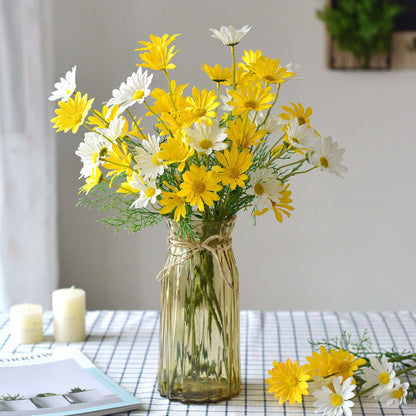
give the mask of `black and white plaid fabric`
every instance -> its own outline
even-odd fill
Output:
[[[312,405],[314,398],[309,396],[302,404],[280,406],[272,394],[268,393],[264,379],[268,377],[267,370],[272,368],[273,361],[299,360],[301,364],[305,362],[305,357],[313,351],[308,341],[339,336],[345,329],[356,339],[367,329],[371,338],[374,349],[380,350],[393,348],[416,352],[416,312],[351,313],[283,311],[273,312],[241,311],[241,334],[242,390],[240,395],[227,402],[207,405],[187,405],[162,399],[157,390],[158,341],[159,315],[154,311],[91,311],[86,314],[88,339],[82,343],[71,344],[80,350],[111,378],[142,401],[142,410],[130,414],[187,416],[220,415],[238,416],[247,415],[313,415],[315,409]],[[8,313],[0,314],[0,352],[26,352],[54,348],[63,344],[53,343],[53,324],[51,312],[44,312],[44,340],[42,344],[13,346],[10,341]],[[362,398],[353,406],[353,415],[395,416],[403,415],[416,416],[416,402],[397,409],[388,409],[373,400]]]

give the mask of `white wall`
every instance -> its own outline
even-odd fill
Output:
[[[283,64],[293,62],[302,65],[305,80],[289,83],[282,88],[280,106],[294,100],[314,108],[313,124],[322,135],[331,135],[346,149],[345,164],[350,168],[344,179],[318,172],[297,177],[292,184],[295,213],[281,225],[270,215],[262,216],[254,228],[247,214],[239,215],[233,243],[240,273],[241,307],[259,309],[378,310],[415,309],[416,280],[415,267],[416,205],[414,156],[416,152],[416,71],[352,72],[332,71],[325,68],[325,30],[314,14],[315,9],[322,6],[324,0],[265,0],[153,1],[54,0],[54,43],[56,80],[76,63],[79,89],[101,103],[111,98],[111,91],[136,70],[138,40],[148,40],[148,34],[182,33],[175,43],[180,51],[175,58],[177,68],[172,74],[178,81],[201,87],[211,87],[200,67],[201,63],[229,65],[228,49],[210,36],[209,28],[232,24],[237,27],[247,24],[254,26],[238,47],[238,55],[245,49],[261,49],[265,55],[279,58]],[[96,212],[76,207],[80,163],[74,152],[84,135],[58,134],[59,219],[61,286],[77,285],[87,290],[88,308],[157,309],[159,305],[159,284],[155,278],[165,259],[167,233],[163,225],[132,235],[122,232],[117,234],[95,221],[101,216]],[[155,85],[160,84],[161,77],[156,77]]]

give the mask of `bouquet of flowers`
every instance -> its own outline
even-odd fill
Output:
[[[279,59],[264,56],[261,51],[244,51],[240,62],[236,63],[235,47],[251,28],[246,25],[238,30],[231,26],[219,30],[211,29],[214,37],[230,48],[232,59],[231,67],[211,66],[204,62],[202,69],[216,86],[212,90],[192,88],[190,94],[185,94],[186,85],[178,84],[170,75],[175,66],[173,59],[177,52],[172,43],[179,35],[150,36],[150,41],[141,41],[139,69],[117,88],[102,109],[92,109],[94,100],[76,90],[75,66],[56,85],[50,99],[59,100],[56,115],[52,120],[57,131],[76,133],[81,125],[88,130],[76,153],[82,161],[81,177],[87,181],[80,189],[89,196],[80,200],[81,205],[95,206],[104,211],[110,210],[115,214],[103,221],[109,225],[134,231],[158,222],[164,217],[172,218],[184,226],[194,218],[206,220],[218,220],[234,216],[238,211],[249,209],[255,217],[272,211],[279,222],[293,210],[289,181],[296,175],[317,169],[339,175],[347,170],[341,163],[344,151],[329,137],[321,137],[311,123],[312,109],[299,103],[281,106],[278,116],[271,114],[278,100],[280,88],[289,81],[301,78],[298,67],[291,65],[281,66]],[[154,132],[146,133],[141,125],[142,119],[131,113],[133,106],[139,107],[146,117],[154,117]],[[152,88],[152,74],[142,68],[164,72],[167,80],[166,88]]]
[[[231,234],[233,219],[239,210],[250,210],[253,218],[272,211],[279,222],[293,210],[290,186],[290,181],[294,176],[317,169],[341,176],[347,169],[341,164],[344,151],[329,137],[321,137],[311,123],[312,109],[299,103],[281,106],[278,115],[271,114],[276,107],[281,87],[289,81],[302,78],[297,66],[280,64],[279,59],[264,56],[261,51],[244,51],[240,62],[236,62],[236,47],[251,28],[247,25],[238,30],[230,26],[212,30],[212,36],[231,49],[231,63],[229,67],[202,65],[202,69],[215,86],[211,90],[195,87],[185,94],[187,86],[177,83],[171,76],[177,51],[172,43],[179,35],[150,36],[150,41],[140,41],[138,70],[112,92],[112,96],[102,109],[92,109],[93,100],[76,90],[75,67],[57,83],[50,99],[59,99],[56,115],[52,120],[57,131],[76,133],[81,125],[88,130],[76,153],[82,160],[81,176],[86,182],[81,188],[81,204],[113,213],[103,220],[106,224],[134,232],[167,218],[171,230],[167,263],[159,276],[162,281],[162,292],[160,328],[159,389],[162,395],[189,402],[216,401],[231,397],[240,391],[238,275],[231,247]],[[153,132],[145,133],[140,116],[132,113],[133,105],[141,109],[144,116],[153,118]],[[152,87],[153,75],[147,70],[162,71],[166,77],[166,88]]]

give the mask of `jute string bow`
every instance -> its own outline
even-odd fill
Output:
[[[234,289],[234,284],[227,279],[222,262],[220,260],[217,252],[220,251],[230,250],[232,239],[223,235],[218,234],[216,235],[212,235],[202,242],[191,242],[180,239],[168,238],[169,252],[172,256],[180,257],[180,260],[164,267],[157,276],[158,281],[164,280],[166,276],[165,272],[176,266],[185,262],[200,252],[205,250],[211,253],[218,266],[221,276],[231,289]],[[177,255],[173,252],[171,248],[179,248],[187,250],[189,252]],[[214,239],[218,242],[213,243]]]

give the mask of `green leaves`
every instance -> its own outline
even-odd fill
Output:
[[[326,28],[341,50],[352,52],[360,63],[362,68],[368,68],[372,57],[382,52],[388,51],[390,47],[390,39],[396,17],[404,10],[400,5],[390,0],[339,0],[338,4],[338,8],[332,8],[327,6],[323,9],[316,12],[317,17],[325,23]]]

